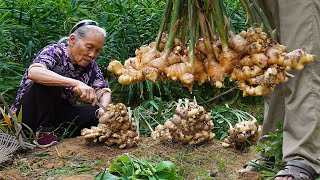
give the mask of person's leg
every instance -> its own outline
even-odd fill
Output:
[[[306,65],[304,70],[300,71],[291,71],[295,76],[294,78],[290,78],[289,81],[284,84],[284,91],[286,107],[286,113],[283,128],[283,160],[289,164],[293,161],[310,166],[319,174],[320,172],[320,162],[318,159],[320,152],[320,114],[319,110],[320,106],[320,56],[319,52],[320,46],[320,16],[320,2],[317,0],[308,0],[304,1],[296,0],[279,0],[279,5],[281,32],[281,44],[286,45],[288,52],[306,45],[308,53],[316,54],[316,61],[312,64]],[[277,179],[281,179],[282,176]]]
[[[22,122],[31,128],[35,132],[49,132],[55,129],[55,122],[54,106],[60,98],[62,90],[62,87],[54,87],[46,86],[36,83],[32,83],[29,87],[24,95],[21,100],[21,107],[18,111],[22,111]]]
[[[57,137],[51,133],[55,129],[56,123],[54,120],[55,118],[54,110],[54,106],[61,97],[62,87],[54,87],[46,86],[33,82],[29,87],[24,95],[21,100],[21,106],[18,111],[22,111],[22,122],[28,126],[33,132],[36,132],[36,136],[34,142],[38,147],[48,147],[57,143],[58,141]],[[28,134],[30,133],[28,129],[24,127],[24,129]]]
[[[97,114],[98,106],[93,106],[90,104],[76,105],[72,105],[66,102],[63,103],[59,104],[55,106],[55,112],[56,116],[55,117],[57,122],[61,123],[61,127],[65,129],[69,127],[72,127],[71,131],[75,128],[77,129],[76,130],[73,135],[79,135],[82,128],[90,128],[91,126],[95,126],[99,123],[98,121]]]

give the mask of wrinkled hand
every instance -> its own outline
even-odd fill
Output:
[[[74,92],[78,95],[79,95],[82,100],[86,102],[92,103],[93,107],[96,103],[96,95],[95,90],[91,87],[81,82],[78,85],[73,88],[73,92]]]
[[[98,118],[100,118],[102,116],[106,113],[102,108],[99,108],[98,114]]]

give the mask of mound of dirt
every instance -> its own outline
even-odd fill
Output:
[[[251,180],[258,179],[258,173],[238,173],[237,171],[247,162],[257,156],[257,152],[250,150],[247,152],[241,152],[231,149],[227,149],[223,148],[220,141],[216,141],[200,146],[193,146],[177,144],[164,144],[153,140],[149,137],[143,137],[139,146],[131,149],[120,149],[117,147],[109,147],[102,144],[88,144],[83,137],[78,137],[66,140],[54,146],[47,149],[43,149],[37,148],[31,151],[17,154],[12,164],[4,168],[0,172],[0,179],[77,179],[93,179],[96,175],[104,170],[113,162],[115,158],[126,153],[136,157],[140,159],[144,159],[153,162],[158,162],[163,160],[167,160],[171,161],[175,164],[179,174],[185,179],[217,179],[249,179]]]

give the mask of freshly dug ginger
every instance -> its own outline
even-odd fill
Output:
[[[140,138],[137,132],[137,127],[131,114],[129,113],[130,109],[125,106],[125,105],[121,103],[117,103],[116,105],[111,104],[107,107],[107,111],[99,118],[99,123],[97,127],[93,126],[89,129],[85,128],[81,130],[81,134],[88,142],[92,142],[96,143],[101,142],[105,143],[107,146],[116,145],[120,148],[131,148],[135,146],[140,142]]]
[[[211,113],[206,113],[204,107],[200,106],[195,102],[191,102],[187,99],[184,100],[184,102],[180,99],[179,99],[177,107],[174,114],[172,118],[168,119],[163,125],[158,125],[155,130],[151,133],[151,137],[155,140],[158,139],[162,142],[172,142],[185,144],[196,145],[202,144],[206,142],[212,141],[215,135],[210,131],[213,127],[213,123],[211,119]]]
[[[225,147],[230,147],[235,148],[238,150],[243,151],[247,149],[250,146],[258,141],[261,130],[256,120],[254,119],[255,120],[243,121],[242,121],[229,129],[228,134],[229,136],[225,139],[223,144],[221,144]]]

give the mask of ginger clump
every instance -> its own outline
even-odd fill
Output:
[[[178,105],[172,118],[168,119],[163,125],[158,125],[152,133],[151,137],[155,140],[159,139],[162,142],[172,142],[185,144],[196,145],[202,144],[209,141],[212,141],[215,135],[211,131],[214,125],[211,119],[211,114],[206,112],[204,108],[200,106],[195,102],[191,102],[187,99],[184,100],[184,103],[180,98],[178,104]]]
[[[235,148],[242,151],[246,150],[247,148],[258,141],[261,130],[256,120],[254,119],[255,120],[242,121],[238,123],[233,127],[230,128],[228,132],[228,136],[224,141],[222,145],[225,147],[230,147]]]
[[[120,148],[131,148],[135,146],[140,142],[140,138],[137,132],[137,127],[135,123],[133,118],[129,112],[131,108],[127,108],[123,103],[118,103],[115,105],[111,104],[107,107],[107,111],[99,119],[99,123],[97,126],[93,126],[89,129],[85,128],[81,130],[81,135],[89,142],[99,143],[100,142],[105,144],[108,146],[116,145]]]

